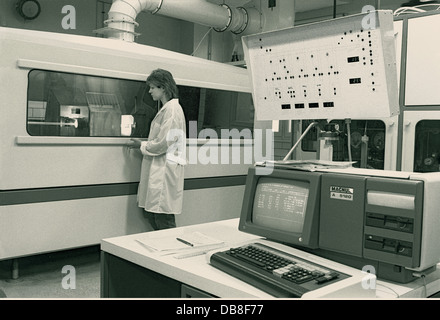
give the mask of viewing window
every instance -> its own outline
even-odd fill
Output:
[[[414,162],[414,172],[433,172],[440,171],[440,124],[440,120],[423,120],[418,122],[415,129],[415,139]]]
[[[350,143],[350,149],[353,161],[357,162],[352,166],[360,167],[362,157],[367,158],[366,167],[372,169],[384,169],[385,143],[385,125],[383,121],[377,120],[352,120],[350,124],[350,139],[348,139],[348,129],[345,120],[333,120],[329,123],[335,124],[338,129],[338,138],[332,141],[333,147],[333,161],[349,161],[348,148],[348,143]],[[318,132],[316,127],[311,129],[301,142],[303,151],[312,152],[316,152],[318,145]],[[365,136],[367,142],[366,154],[363,156],[362,142],[363,136]],[[311,122],[312,121],[303,121],[303,132]]]
[[[153,101],[148,91],[145,81],[138,81],[49,71],[39,70],[32,70],[28,76],[27,130],[30,136],[62,136],[91,137],[137,137],[144,138],[148,137],[150,125],[158,110],[157,103]],[[196,133],[198,138],[202,129],[213,129],[220,136],[221,129],[253,129],[253,122],[254,110],[250,93],[245,93],[185,86],[178,86],[179,92],[179,101],[184,111],[187,123],[187,135]]]

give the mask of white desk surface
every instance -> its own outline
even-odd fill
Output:
[[[178,281],[204,291],[218,297],[236,299],[257,298],[270,299],[274,297],[265,292],[258,289],[209,265],[204,254],[187,258],[178,259],[171,255],[161,256],[150,251],[139,243],[136,239],[148,237],[176,237],[185,233],[198,231],[225,242],[225,247],[230,247],[257,240],[262,237],[247,234],[238,230],[238,219],[226,220],[157,231],[104,239],[101,242],[101,250]],[[388,299],[398,297],[405,298],[422,298],[440,291],[440,268],[423,279],[419,279],[407,284],[399,284],[377,280],[376,285],[376,298]],[[288,247],[276,244],[290,253],[309,260],[350,274],[359,270]],[[351,297],[355,299],[360,297]]]

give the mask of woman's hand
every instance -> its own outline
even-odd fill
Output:
[[[141,145],[142,140],[137,138],[133,138],[127,143],[127,147],[130,149],[139,149]]]

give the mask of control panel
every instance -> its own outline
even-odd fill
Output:
[[[375,11],[316,23],[248,36],[242,38],[247,66],[251,76],[256,115],[256,120],[291,120],[340,118],[363,119],[367,118],[374,119],[393,116],[399,113],[397,75],[392,11]]]

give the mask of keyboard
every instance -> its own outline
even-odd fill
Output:
[[[309,291],[321,288],[324,286],[349,277],[350,276],[284,252],[261,243],[256,242],[250,244],[213,253],[209,259],[211,265],[272,295],[276,297],[284,297],[299,298]]]

